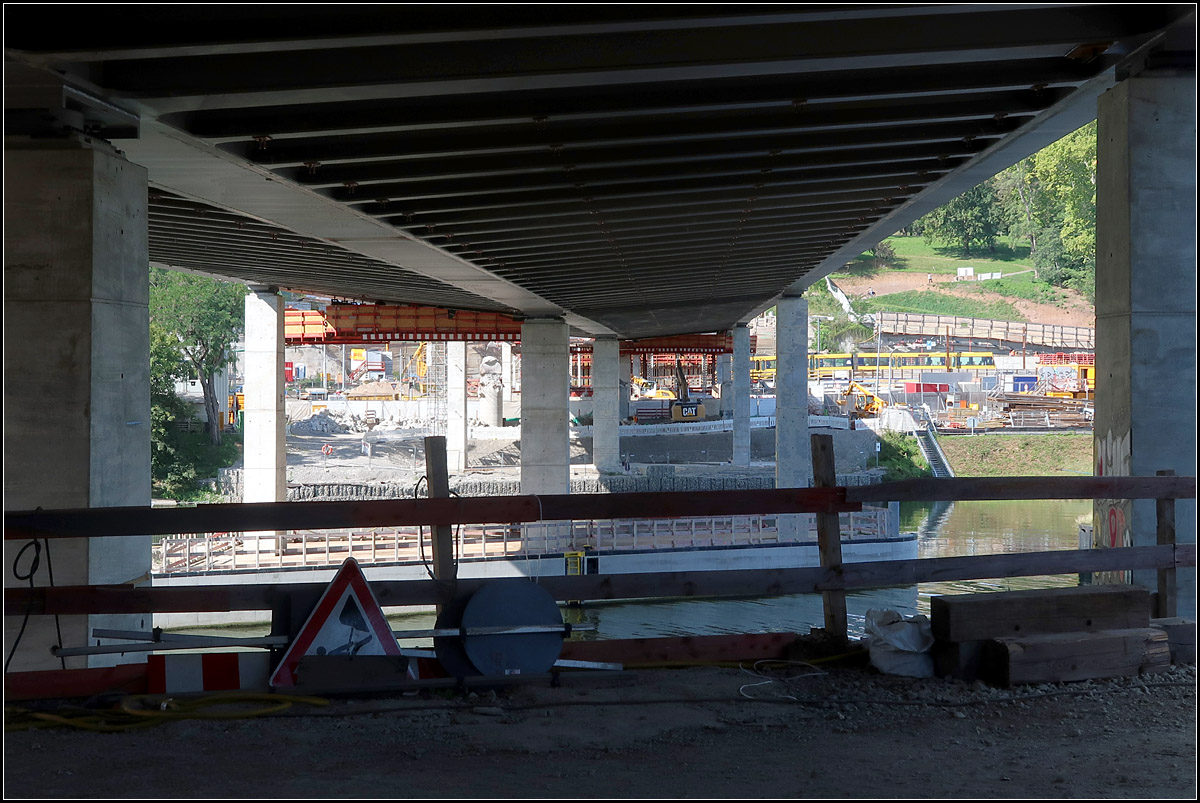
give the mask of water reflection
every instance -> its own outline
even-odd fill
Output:
[[[1077,549],[1078,517],[1091,511],[1090,500],[1040,500],[1036,501],[982,501],[947,503],[906,503],[901,505],[901,530],[919,533],[919,558]],[[596,630],[579,636],[594,639],[770,632],[806,632],[823,624],[823,603],[819,594],[747,599],[645,601],[622,603],[588,603],[578,608],[564,608],[566,622],[595,624]],[[851,637],[862,636],[866,610],[873,608],[891,608],[907,614],[922,613],[929,616],[929,598],[936,595],[1070,586],[1077,585],[1077,575],[1046,576],[953,581],[847,593],[848,626]]]
[[[1042,500],[1034,501],[981,501],[946,503],[903,503],[900,512],[900,530],[919,533],[918,557],[925,558],[1077,549],[1078,545],[1078,518],[1091,512],[1091,500]],[[823,624],[823,603],[819,593],[765,598],[660,600],[616,603],[586,603],[578,607],[562,607],[565,622],[594,625],[597,630],[578,633],[578,639],[605,639],[777,632],[806,632]],[[929,614],[929,598],[935,595],[1072,586],[1077,585],[1077,575],[1046,576],[953,581],[847,593],[848,633],[853,637],[862,636],[866,611],[872,608],[890,608],[908,614]],[[393,630],[431,629],[435,624],[432,612],[388,617]],[[224,628],[222,635],[263,635],[266,631]],[[428,638],[401,641],[402,646],[428,646]]]

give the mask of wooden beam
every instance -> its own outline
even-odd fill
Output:
[[[120,507],[8,512],[4,513],[5,540],[51,538],[303,529],[312,530],[352,527],[425,526],[482,523],[517,523],[544,520],[694,517],[733,515],[830,512],[856,512],[862,510],[861,502],[846,502],[844,488],[791,488],[717,491],[574,494],[383,500],[340,502],[285,502],[203,505],[193,508],[146,508]]]
[[[455,563],[453,529],[452,525],[446,524],[434,525],[432,544],[434,577],[443,592],[443,598],[439,603],[448,603],[454,598],[457,578],[457,567]],[[445,436],[428,436],[424,439],[426,460],[426,475],[430,499],[450,498],[446,442]]]
[[[1150,594],[1146,589],[1130,586],[1106,585],[1024,590],[981,594],[959,594],[935,596],[931,600],[931,623],[933,635],[941,641],[960,642],[1038,634],[1150,627]]]
[[[1069,682],[1089,679],[1136,675],[1168,668],[1170,664],[1170,651],[1167,633],[1155,628],[1142,628],[1033,635],[1017,639],[996,639],[988,642],[980,666],[981,673],[989,682],[1004,686],[1019,684]]]
[[[821,567],[834,575],[840,575],[843,569],[840,530],[840,516],[835,513],[817,514],[818,545]],[[829,434],[812,434],[810,438],[815,488],[828,488],[836,485],[833,439]],[[845,643],[847,639],[847,611],[844,591],[839,589],[822,590],[825,631],[836,643]]]
[[[864,502],[1006,499],[1164,499],[1195,498],[1195,477],[1028,477],[920,479],[848,488],[777,489],[609,494],[576,494],[334,502],[288,502],[206,505],[190,508],[161,509],[122,507],[7,512],[3,515],[6,541],[45,537],[76,537],[358,527],[487,523],[515,523],[541,520],[698,517],[719,515],[858,512]]]
[[[1195,544],[1178,544],[1173,547],[1155,546],[865,562],[843,564],[841,574],[822,568],[640,573],[636,574],[542,577],[538,583],[560,601],[676,597],[769,596],[959,580],[1074,573],[1080,571],[1108,571],[1196,566]],[[189,612],[271,610],[276,601],[298,593],[322,594],[326,586],[320,583],[258,585],[212,585],[187,587],[69,586],[4,589],[6,611],[23,613],[28,604],[34,614]],[[439,601],[439,591],[433,580],[375,581],[371,586],[382,606],[430,605]],[[459,579],[458,590],[465,595],[475,592],[487,581],[483,579]]]
[[[115,693],[132,694],[142,694],[148,691],[148,674],[146,662],[105,667],[60,670],[62,669],[16,672],[7,672],[4,676],[4,693],[7,701],[59,698],[90,697],[97,695]]]
[[[1006,500],[1059,499],[1126,499],[1195,498],[1195,477],[1157,477],[999,477],[942,479],[924,478],[847,488],[846,499],[852,502]]]
[[[1177,593],[1176,570],[1172,567],[1160,569],[1157,574],[1157,593],[1155,603],[1155,616],[1159,618],[1168,618],[1177,616]],[[1175,513],[1175,499],[1156,499],[1156,529],[1157,545],[1174,545],[1176,540]],[[1174,476],[1174,470],[1159,470],[1157,476]]]
[[[772,633],[624,639],[606,639],[564,642],[561,659],[619,663],[628,668],[637,668],[704,663],[721,663],[786,658],[789,648],[799,637],[797,633]]]

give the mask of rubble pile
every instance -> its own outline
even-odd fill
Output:
[[[341,416],[332,415],[326,411],[322,410],[305,419],[292,421],[290,427],[292,432],[318,434],[341,434],[352,431],[340,420]]]
[[[307,418],[291,420],[291,431],[300,434],[338,434],[376,432],[406,430],[424,430],[432,428],[429,419],[415,418],[403,418],[389,417],[370,425],[365,417],[349,412],[322,410]]]

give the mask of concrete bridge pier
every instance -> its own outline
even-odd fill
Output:
[[[151,505],[150,450],[147,176],[144,168],[129,162],[104,143],[81,136],[48,139],[5,137],[4,373],[4,497],[7,510]],[[150,536],[47,540],[32,579],[35,586],[56,585],[121,584],[144,580],[150,568]],[[14,671],[57,669],[64,665],[48,651],[53,644],[74,648],[91,642],[91,628],[149,629],[151,616],[145,615],[30,616],[8,669]],[[67,669],[145,661],[144,653],[68,658]],[[10,570],[25,541],[4,542],[5,587],[29,585]],[[19,611],[5,610],[5,660],[24,621]],[[35,553],[31,546],[23,555],[17,570],[29,573]]]
[[[521,488],[523,494],[569,494],[570,479],[569,460],[569,392],[570,372],[569,327],[562,319],[528,319],[522,324],[521,341]]]
[[[620,437],[619,432],[620,414],[619,343],[615,337],[597,337],[594,342],[592,356],[593,422],[593,464],[599,472],[615,472],[620,464]]]
[[[1148,70],[1117,85],[1100,98],[1098,108],[1097,198],[1096,357],[1098,373],[1095,422],[1095,473],[1099,476],[1151,476],[1163,469],[1194,476],[1196,465],[1196,171],[1195,74]],[[1098,500],[1093,511],[1097,546],[1143,546],[1156,544],[1155,501]],[[1176,501],[1176,537],[1178,542],[1195,543],[1195,499]],[[1180,569],[1178,616],[1195,616],[1195,569]],[[1156,589],[1156,574],[1152,569],[1133,572],[1134,583]]]
[[[811,486],[813,474],[808,416],[808,302],[799,296],[785,296],[777,302],[776,343],[777,364],[776,377],[776,488],[806,488]],[[794,537],[799,530],[802,514],[779,517],[780,538]]]
[[[286,445],[284,301],[277,289],[265,287],[252,287],[245,300],[245,402],[243,448],[243,503],[286,502]]]
[[[467,343],[463,341],[446,342],[446,431],[447,467],[450,472],[463,472],[467,466],[468,438],[467,391]]]
[[[733,438],[732,463],[736,466],[749,466],[751,461],[750,410],[750,335],[748,325],[740,324],[733,329],[732,389],[733,393]]]

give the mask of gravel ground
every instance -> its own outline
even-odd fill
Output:
[[[110,734],[62,728],[7,731],[5,743],[5,797],[225,798],[681,798],[1196,798],[1196,667],[1182,666],[1144,677],[995,689],[978,684],[884,676],[864,665],[772,665],[646,670],[598,679],[566,677],[558,689],[544,683],[464,696],[458,693],[331,700],[327,707],[297,705],[278,715],[218,721],[177,720],[149,729]]]

